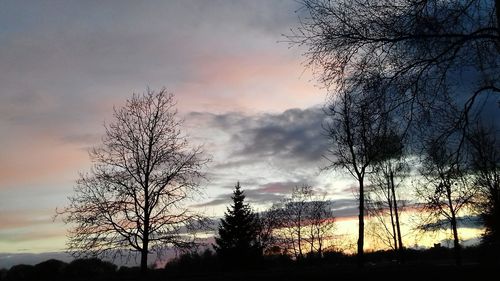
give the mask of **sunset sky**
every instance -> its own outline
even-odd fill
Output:
[[[258,211],[286,195],[294,186],[307,183],[320,190],[336,201],[335,206],[337,217],[349,217],[356,214],[351,179],[339,173],[319,171],[326,164],[323,156],[328,145],[320,127],[325,114],[321,110],[327,91],[321,88],[304,64],[303,49],[290,47],[283,35],[298,24],[298,4],[295,0],[273,1],[7,1],[0,1],[0,225],[0,269],[8,253],[33,253],[64,251],[66,227],[59,219],[53,220],[56,208],[65,206],[79,173],[90,168],[87,149],[98,143],[103,132],[103,123],[111,120],[113,106],[119,107],[134,93],[142,93],[148,87],[155,89],[165,87],[176,96],[180,113],[185,120],[184,128],[194,143],[204,143],[206,152],[215,160],[207,167],[208,181],[203,183],[206,192],[191,204],[212,216],[220,216],[224,210],[235,182],[240,181],[250,201]]]

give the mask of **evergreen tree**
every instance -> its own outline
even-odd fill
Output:
[[[215,248],[218,255],[225,259],[231,260],[236,257],[240,260],[257,258],[261,253],[261,248],[258,239],[259,228],[258,217],[252,210],[248,204],[244,203],[245,196],[238,181],[235,187],[232,198],[233,204],[227,208],[225,215],[221,220],[218,231],[218,237],[215,238],[216,243]]]

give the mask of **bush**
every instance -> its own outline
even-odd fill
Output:
[[[62,261],[54,259],[51,259],[46,261],[39,263],[34,266],[35,275],[37,279],[42,280],[50,280],[55,278],[62,277],[65,268],[68,264]]]
[[[16,265],[10,268],[11,269],[7,272],[5,280],[17,280],[15,281],[22,280],[33,280],[35,275],[34,267],[31,265],[19,264],[21,265]]]
[[[195,252],[190,252],[182,254],[178,257],[168,262],[165,266],[165,270],[171,272],[180,272],[188,270],[193,270],[206,272],[207,271],[213,271],[219,269],[219,259],[211,250],[207,249],[201,253]]]
[[[76,259],[66,266],[65,273],[66,276],[71,278],[78,279],[87,279],[97,277],[104,277],[112,275],[116,272],[117,266],[110,262],[103,261],[99,259],[95,258],[89,259]]]
[[[8,270],[4,268],[0,269],[0,280],[5,280]]]

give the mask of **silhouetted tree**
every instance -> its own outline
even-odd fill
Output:
[[[95,258],[91,258],[89,259],[75,259],[65,267],[65,273],[66,277],[70,278],[79,279],[84,279],[98,278],[108,277],[112,275],[116,272],[117,268],[115,264]]]
[[[500,39],[500,1],[466,0],[441,1],[437,0],[382,0],[376,1],[354,0],[341,1],[319,0],[300,0],[302,4],[300,26],[288,38],[292,43],[306,48],[305,54],[311,66],[320,67],[322,81],[333,88],[333,93],[341,92],[364,79],[373,73],[378,73],[380,82],[391,89],[391,98],[399,101],[398,107],[405,107],[400,116],[402,120],[412,121],[424,112],[432,111],[438,114],[443,107],[440,102],[447,99],[454,100],[461,111],[453,125],[462,127],[468,123],[468,114],[480,95],[486,95],[490,93],[500,93],[499,49]],[[462,73],[467,73],[465,82]]]
[[[259,243],[259,224],[257,215],[252,210],[250,206],[244,202],[245,196],[238,181],[235,187],[232,198],[234,204],[228,207],[223,219],[221,219],[218,231],[218,235],[215,239],[216,243],[215,248],[218,255],[229,261],[234,261],[235,258],[249,260],[254,259],[261,255],[261,246]]]
[[[11,281],[15,281],[20,280],[20,281],[27,280],[25,281],[36,279],[34,266],[30,265],[20,264],[18,265],[12,266],[8,271],[6,275],[5,280]]]
[[[403,142],[401,136],[396,133],[394,129],[386,129],[387,132],[384,133],[376,139],[375,144],[377,147],[378,155],[375,159],[372,172],[369,177],[371,184],[368,194],[368,207],[370,214],[374,216],[382,226],[382,234],[378,228],[376,235],[380,237],[384,237],[383,232],[388,234],[393,243],[386,243],[394,249],[399,250],[402,254],[403,244],[399,217],[401,210],[401,201],[397,192],[398,185],[403,179],[409,168],[404,159]],[[390,221],[387,224],[387,215]],[[393,128],[397,126],[389,126]]]
[[[430,141],[427,146],[426,155],[422,162],[422,166],[420,172],[424,180],[417,188],[417,197],[423,201],[424,210],[428,212],[430,220],[425,222],[422,228],[426,230],[432,230],[446,228],[446,224],[450,228],[453,234],[453,241],[456,263],[461,266],[461,249],[458,231],[458,218],[461,213],[464,213],[471,204],[476,193],[475,189],[471,187],[468,181],[468,177],[465,173],[463,155],[456,155],[456,149],[450,149],[448,144],[441,141]]]
[[[280,227],[281,213],[280,215],[281,210],[277,209],[275,204],[267,210],[263,212],[258,214],[258,229],[259,227],[258,236],[258,240],[261,247],[263,255],[270,254],[276,254],[276,250],[280,248],[279,243],[280,239],[276,235],[275,230]]]
[[[148,255],[151,251],[160,250],[166,246],[189,247],[194,241],[179,233],[199,217],[184,206],[184,202],[199,192],[198,182],[203,176],[201,170],[208,160],[202,157],[202,151],[200,147],[191,148],[187,137],[181,133],[181,121],[177,118],[174,97],[162,88],[158,93],[148,89],[144,95],[134,94],[123,107],[114,110],[114,121],[105,126],[106,132],[102,139],[102,144],[89,152],[93,164],[91,172],[81,175],[74,190],[75,194],[69,197],[70,205],[61,211],[65,222],[71,225],[68,248],[75,257],[114,256],[139,252],[141,257],[141,271],[146,272]]]
[[[372,85],[354,85],[349,91],[339,92],[326,111],[329,117],[328,123],[324,126],[331,143],[331,147],[329,150],[331,157],[326,156],[332,164],[325,169],[344,169],[357,181],[359,201],[357,257],[359,265],[362,266],[363,262],[364,235],[365,199],[365,192],[366,178],[370,167],[377,159],[380,147],[377,142],[385,127],[384,110],[386,106],[385,101],[379,98],[378,91],[378,86],[376,83]]]
[[[324,198],[317,197],[309,202],[308,213],[307,217],[309,233],[306,239],[310,246],[309,252],[313,254],[317,254],[318,257],[323,257],[324,250],[328,249],[327,244],[328,240],[331,241],[335,227],[335,218],[332,209],[332,203]]]
[[[315,194],[311,186],[307,185],[302,185],[294,188],[291,195],[279,203],[273,205],[269,211],[273,216],[275,227],[273,234],[275,238],[276,245],[282,248],[285,253],[291,253],[295,259],[303,259],[307,251],[312,254],[316,253],[321,256],[325,247],[326,240],[331,237],[334,226],[334,219],[330,202],[326,201]]]
[[[478,197],[475,203],[476,210],[482,217],[485,227],[485,232],[483,236],[483,241],[486,245],[491,246],[498,250],[500,247],[500,144],[497,140],[496,132],[481,125],[477,125],[468,135],[468,141],[471,153],[471,170],[473,177],[473,183],[478,192]]]
[[[65,269],[68,264],[62,261],[54,259],[50,259],[39,263],[34,266],[34,270],[38,280],[51,280],[60,278],[63,274]]]

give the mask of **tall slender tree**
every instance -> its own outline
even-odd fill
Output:
[[[482,218],[485,226],[485,231],[482,242],[497,252],[500,247],[500,143],[497,138],[497,134],[494,130],[483,125],[477,125],[468,135],[468,140],[471,157],[470,169],[471,169],[474,187],[477,191],[479,195],[475,204],[475,208]]]
[[[478,193],[475,189],[471,187],[469,178],[464,167],[464,154],[455,155],[457,150],[453,148],[449,148],[450,144],[439,141],[430,141],[427,146],[426,153],[424,157],[420,171],[424,181],[417,189],[417,197],[423,201],[424,210],[429,214],[429,220],[422,225],[423,230],[436,230],[449,228],[453,236],[453,246],[457,265],[461,265],[462,261],[458,222],[460,215],[466,213],[473,202],[474,196]]]
[[[261,247],[259,241],[259,232],[260,228],[258,222],[258,218],[249,205],[244,202],[245,196],[238,181],[232,195],[233,204],[228,207],[223,219],[221,219],[218,231],[218,237],[215,238],[216,243],[215,248],[218,254],[224,259],[234,262],[234,258],[249,260],[256,258],[261,254]]]
[[[373,170],[369,177],[371,184],[369,195],[369,207],[371,214],[375,216],[386,231],[393,242],[389,244],[394,250],[398,250],[402,259],[403,244],[400,223],[401,201],[396,190],[399,184],[408,170],[408,166],[404,158],[403,139],[395,130],[396,125],[390,124],[388,129],[375,141],[375,145],[378,146],[378,155],[375,160],[373,165]],[[389,216],[390,222],[388,227],[386,221],[387,214]],[[379,237],[383,238],[384,236],[377,233]]]
[[[329,149],[331,165],[325,168],[342,169],[346,171],[357,181],[358,189],[359,210],[358,219],[358,234],[357,249],[358,265],[363,266],[365,223],[365,216],[366,210],[365,206],[366,178],[369,172],[370,167],[377,159],[379,154],[377,142],[385,126],[383,117],[385,105],[383,104],[384,100],[379,98],[379,90],[376,83],[370,86],[364,85],[355,85],[348,91],[339,92],[326,111],[330,118],[325,127],[331,142],[331,148]]]

